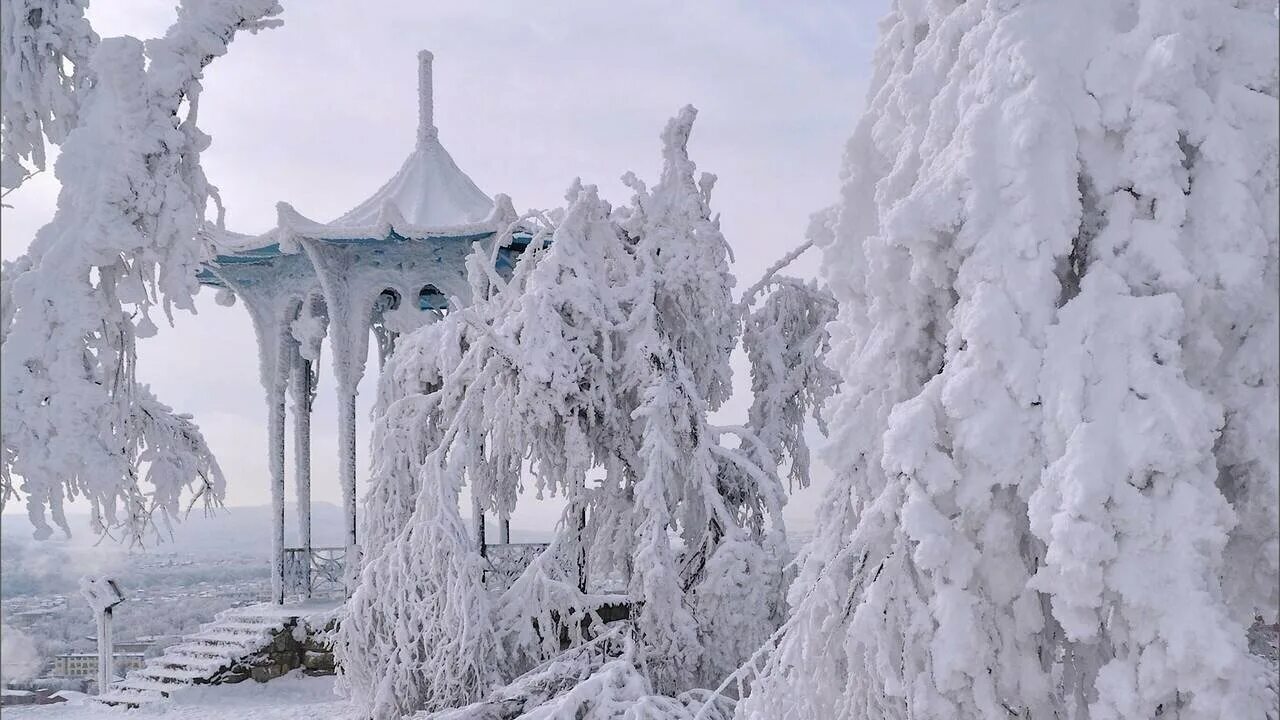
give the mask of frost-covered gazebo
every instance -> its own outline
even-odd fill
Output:
[[[488,197],[461,171],[439,141],[433,119],[431,52],[419,52],[419,121],[415,148],[395,176],[363,203],[329,223],[307,219],[287,203],[278,203],[278,226],[262,235],[244,235],[218,230],[205,233],[212,257],[198,276],[202,284],[219,288],[219,303],[243,302],[251,317],[259,344],[260,372],[269,407],[269,467],[273,507],[272,596],[277,603],[293,592],[307,594],[322,581],[342,585],[344,569],[357,551],[355,481],[357,456],[355,399],[358,385],[367,367],[370,329],[376,337],[380,363],[393,350],[396,337],[441,316],[452,304],[469,301],[464,262],[476,242],[494,239],[517,219],[508,197]],[[345,520],[345,548],[312,548],[310,521],[310,414],[315,393],[320,345],[326,334],[329,338],[339,410],[338,464]],[[299,547],[286,549],[284,516],[286,395],[292,400],[299,513]],[[497,252],[499,265],[510,265],[522,247],[518,239]]]

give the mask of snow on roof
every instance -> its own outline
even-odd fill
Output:
[[[230,255],[258,250],[276,243],[276,236],[279,230],[273,229],[259,235],[252,235],[235,232],[211,225],[205,225],[196,232],[207,242],[214,254]]]
[[[422,227],[436,227],[462,225],[483,221],[490,213],[495,204],[457,165],[439,141],[433,117],[432,78],[432,53],[423,49],[419,54],[419,122],[415,149],[394,177],[371,197],[344,215],[328,224],[332,227],[365,227],[379,222],[388,204],[396,209],[400,219],[411,225]]]
[[[333,239],[383,236],[381,231],[390,229],[405,237],[448,234],[466,234],[490,219],[496,204],[462,171],[439,141],[433,118],[431,52],[424,50],[419,52],[419,123],[415,148],[396,174],[372,196],[335,220],[322,224],[311,221],[283,202],[279,208],[281,225],[306,236]]]
[[[287,203],[283,202],[277,204],[279,221],[277,239],[283,252],[292,252],[297,238],[302,237],[326,240],[355,241],[384,238],[393,232],[403,238],[462,237],[491,234],[501,225],[515,221],[516,213],[508,197],[499,194],[491,209],[481,220],[451,224],[424,224],[411,221],[403,217],[396,203],[384,203],[377,214],[367,218],[367,224],[339,225],[335,223],[319,223],[304,216]]]
[[[245,235],[220,229],[203,231],[214,254],[231,256],[270,249],[273,254],[297,252],[296,239],[300,237],[333,240],[381,239],[392,233],[408,238],[435,237],[463,237],[492,233],[498,226],[515,220],[516,213],[505,195],[490,198],[462,171],[439,141],[433,118],[431,52],[424,50],[419,52],[419,123],[415,148],[396,174],[373,195],[345,214],[328,223],[317,222],[304,216],[286,202],[277,203],[278,228],[261,235]]]
[[[418,145],[394,177],[371,197],[341,217],[329,223],[330,227],[361,227],[376,224],[387,206],[394,207],[402,219],[411,225],[432,227],[470,224],[484,220],[493,208],[493,201],[460,170],[434,134]]]

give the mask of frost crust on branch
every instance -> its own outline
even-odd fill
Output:
[[[375,416],[375,466],[367,508],[366,562],[337,651],[352,698],[374,718],[392,718],[412,707],[444,712],[468,692],[476,702],[490,690],[601,636],[600,607],[635,599],[625,663],[607,663],[569,690],[540,717],[575,717],[589,688],[626,682],[625,696],[644,695],[649,717],[691,717],[680,693],[713,685],[766,639],[782,618],[782,570],[789,557],[780,512],[785,499],[780,467],[790,456],[795,478],[807,481],[803,418],[831,392],[831,378],[815,369],[826,343],[821,325],[834,306],[817,288],[779,277],[780,298],[767,297],[743,333],[743,308],[732,299],[729,248],[709,207],[713,176],[697,176],[686,146],[696,112],[686,107],[663,132],[664,168],[652,190],[630,173],[624,179],[635,193],[629,205],[614,209],[592,186],[573,183],[564,210],[533,216],[539,229],[509,278],[493,272],[494,248],[478,245],[468,262],[474,303],[400,338],[384,370]],[[488,514],[508,515],[525,492],[561,494],[568,503],[551,546],[500,596],[491,596],[470,563],[479,558],[456,507],[463,487]],[[718,427],[707,419],[731,394],[730,352],[743,339],[758,373],[780,383],[741,426]],[[441,618],[465,617],[472,645],[455,644]]]
[[[173,307],[195,311],[196,271],[205,251],[196,234],[212,192],[197,159],[211,140],[196,127],[202,69],[223,53],[238,31],[272,27],[281,7],[273,0],[229,0],[179,4],[177,19],[164,36],[144,42],[128,37],[99,40],[82,16],[84,3],[71,0],[17,0],[4,4],[2,157],[6,188],[17,184],[12,171],[26,162],[43,168],[45,142],[61,145],[55,171],[61,186],[55,218],[40,230],[23,258],[5,265],[0,314],[3,463],[0,467],[0,504],[23,494],[38,537],[50,535],[49,517],[69,534],[63,507],[68,498],[88,499],[97,531],[120,529],[131,542],[143,539],[157,511],[166,518],[177,515],[182,490],[207,503],[221,500],[223,476],[194,423],[157,401],[135,378],[135,341],[157,332],[152,313],[158,304],[171,322]]]
[[[815,222],[812,238],[826,252],[825,275],[839,304],[830,360],[845,382],[828,415],[833,435],[826,456],[837,473],[820,513],[819,530],[789,596],[794,612],[769,655],[749,669],[757,678],[737,717],[1018,718],[1263,717],[1276,706],[1265,668],[1247,651],[1246,630],[1257,617],[1276,622],[1280,581],[1277,452],[1278,231],[1276,23],[1274,2],[1195,0],[1049,3],[903,2],[884,20],[867,110],[848,146],[842,201]]]

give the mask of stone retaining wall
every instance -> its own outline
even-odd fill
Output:
[[[301,668],[304,674],[313,676],[334,674],[335,668],[332,646],[327,637],[334,627],[333,621],[321,629],[309,627],[303,619],[291,618],[282,629],[277,632],[269,645],[253,655],[248,656],[219,671],[206,681],[210,684],[224,684],[237,683],[251,678],[258,682],[264,682],[281,676],[293,670]]]

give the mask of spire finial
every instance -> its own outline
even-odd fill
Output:
[[[420,143],[435,136],[437,131],[434,125],[433,110],[432,64],[433,54],[425,49],[418,52],[419,66],[419,116],[418,139]]]

